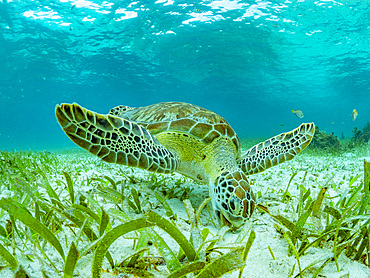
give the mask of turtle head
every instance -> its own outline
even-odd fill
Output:
[[[243,172],[239,171],[233,172],[224,172],[215,179],[214,186],[210,187],[213,206],[217,217],[221,226],[227,225],[234,228],[238,228],[245,223],[245,222],[252,214],[255,208],[256,201],[246,176]]]

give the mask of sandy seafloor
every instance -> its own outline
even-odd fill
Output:
[[[370,161],[370,150],[349,152],[338,156],[326,155],[322,156],[303,153],[291,161],[272,168],[264,172],[249,177],[255,194],[259,191],[262,193],[261,204],[268,205],[271,213],[284,215],[293,222],[296,214],[291,213],[298,201],[299,191],[298,185],[302,182],[305,172],[309,172],[303,185],[307,188],[311,188],[311,197],[316,197],[320,189],[329,178],[333,177],[332,183],[338,186],[337,190],[329,189],[326,196],[336,197],[348,188],[348,183],[351,177],[363,172],[363,159]],[[293,276],[289,275],[296,260],[294,256],[288,256],[288,244],[282,235],[277,231],[274,220],[268,215],[256,210],[250,221],[256,234],[256,238],[249,253],[246,266],[243,273],[243,277],[256,278],[279,278],[294,277],[298,272],[297,265]],[[123,179],[122,168],[126,171],[147,180],[151,173],[118,165],[102,163],[91,154],[78,154],[59,154],[59,161],[64,162],[76,184],[88,177],[101,177],[106,175],[115,180]],[[338,278],[343,277],[370,277],[370,270],[366,265],[349,259],[342,253],[339,258],[339,273],[333,260],[320,273],[318,277]],[[177,216],[176,224],[187,238],[190,234],[190,226],[183,202],[176,198],[167,201]],[[18,251],[17,257],[30,277],[42,277],[40,269],[48,270],[49,277],[61,277],[48,267],[40,265],[36,258],[33,263],[29,261]],[[128,254],[132,253],[133,240],[120,237],[109,249],[115,261],[119,261]],[[195,186],[189,198],[194,208],[197,208],[208,195],[208,186],[196,184],[191,179],[185,179],[184,186]],[[322,248],[310,248],[306,254],[300,258],[302,269],[313,261],[330,254],[333,246],[329,243]],[[78,261],[75,272],[73,277],[91,277],[91,268],[92,254],[87,254]],[[292,198],[288,205],[273,200],[279,200],[293,172],[299,173],[293,180],[289,190]],[[207,227],[212,235],[217,235],[219,229],[212,225],[208,211],[204,209],[201,218],[202,226],[199,228]],[[45,251],[51,260],[56,261],[57,267],[63,268],[62,262],[58,267],[59,255],[48,243],[45,247]],[[238,235],[238,232],[227,232],[220,244],[225,245],[233,243]],[[155,230],[163,237],[173,250],[178,251],[179,246],[160,229]],[[151,270],[155,277],[166,277],[168,272],[166,266],[158,266],[158,270]],[[165,216],[165,211],[159,202],[152,196],[150,201],[157,204],[155,211]],[[13,272],[8,268],[0,270],[0,277],[13,277]],[[167,178],[168,183],[174,182],[183,176],[174,173]],[[305,273],[302,277],[311,277],[320,263]],[[74,187],[76,191],[89,191],[89,186]],[[239,270],[225,275],[222,277],[238,277]],[[108,201],[101,204],[107,210],[113,207]],[[62,173],[56,173],[53,179],[63,179]],[[153,246],[150,253],[155,256],[160,256]],[[358,186],[362,186],[362,177],[354,183]],[[101,277],[117,277],[104,272]],[[276,259],[273,259],[269,251],[268,246],[272,249]],[[139,183],[134,185],[139,190],[144,185]],[[105,259],[103,266],[105,269],[109,267],[108,263]],[[120,220],[114,219],[114,225],[120,224]],[[130,275],[120,275],[119,277],[135,277]],[[68,197],[66,191],[60,196]],[[68,250],[65,244],[65,254]],[[56,183],[50,184],[57,187]],[[166,175],[160,175],[160,179]]]

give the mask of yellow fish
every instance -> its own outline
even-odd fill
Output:
[[[355,121],[358,115],[358,113],[356,109],[353,109],[352,113],[352,117],[353,121]]]
[[[299,118],[303,118],[304,116],[303,112],[300,110],[292,110],[292,114],[293,113]]]

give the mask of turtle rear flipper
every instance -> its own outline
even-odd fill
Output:
[[[56,116],[59,123],[64,131],[70,139],[78,145],[107,162],[114,163],[141,168],[149,171],[161,173],[169,173],[175,171],[181,162],[177,155],[164,147],[149,131],[135,123],[110,114],[106,115],[102,115],[88,110],[74,103],[75,104],[64,104],[56,106]]]
[[[245,152],[237,162],[239,166],[245,174],[249,175],[261,172],[271,167],[290,160],[292,159],[310,144],[315,132],[315,127],[314,123],[304,123],[297,128],[289,132],[280,134],[254,146]]]

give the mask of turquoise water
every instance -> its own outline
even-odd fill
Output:
[[[102,113],[117,105],[142,106],[164,101],[181,101],[193,103],[214,111],[225,117],[241,137],[269,137],[294,128],[303,122],[313,121],[323,130],[350,137],[354,126],[362,128],[370,117],[370,1],[162,1],[100,1],[96,0],[18,1],[2,0],[0,6],[0,150],[28,149],[43,150],[74,147],[58,125],[54,115],[54,108],[57,103],[76,102],[89,109]],[[291,113],[292,108],[302,110],[305,116],[302,120]],[[355,122],[350,116],[354,107],[359,113]]]

